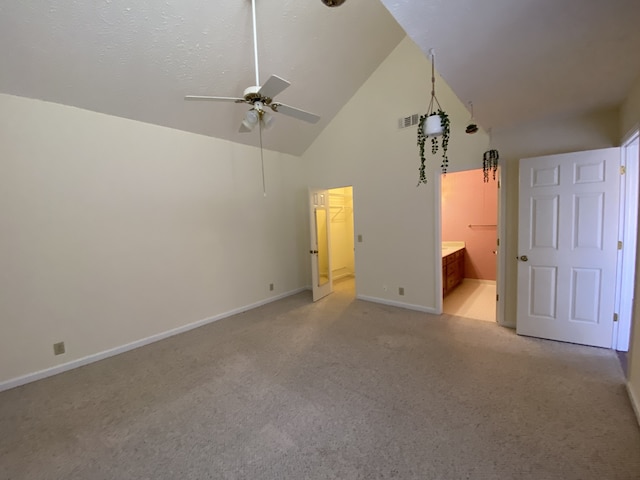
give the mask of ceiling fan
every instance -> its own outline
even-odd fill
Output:
[[[314,124],[321,118],[317,115],[288,105],[273,101],[274,97],[290,86],[289,82],[278,76],[272,75],[261,87],[259,80],[257,35],[256,28],[256,19],[255,0],[252,0],[253,31],[256,86],[251,86],[245,89],[242,97],[229,97],[211,96],[189,95],[185,96],[185,100],[205,100],[210,101],[244,103],[252,106],[241,123],[239,132],[244,133],[251,132],[258,123],[261,129],[267,129],[272,125],[274,118],[266,110],[267,106],[276,112]]]

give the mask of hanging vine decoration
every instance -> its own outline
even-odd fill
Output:
[[[439,145],[438,136],[431,136],[431,152],[434,156],[438,151],[442,147],[442,157],[441,170],[443,174],[447,174],[448,162],[448,153],[447,155],[450,133],[450,120],[446,112],[440,109],[431,115],[439,115],[443,129],[442,140]],[[426,123],[425,121],[429,114],[425,114],[420,117],[418,127],[418,139],[417,144],[419,147],[420,162],[418,187],[421,183],[427,184],[425,157],[425,149],[426,139],[430,137],[425,133],[424,127]]]
[[[487,151],[483,155],[483,169],[484,183],[489,182],[489,171],[492,171],[492,175],[494,182],[496,178],[496,173],[498,165],[499,154],[498,150],[492,149]]]
[[[420,115],[417,132],[417,144],[419,148],[420,165],[419,170],[419,179],[418,186],[422,183],[426,184],[427,182],[425,170],[425,145],[427,136],[424,131],[424,126],[427,115]]]
[[[420,161],[418,186],[422,183],[427,184],[425,161],[425,144],[428,137],[425,131],[426,119],[431,116],[439,115],[443,129],[442,134],[442,142],[438,141],[438,135],[431,135],[431,152],[434,156],[441,147],[442,155],[441,170],[443,174],[447,173],[449,163],[447,154],[450,135],[450,120],[448,115],[441,107],[435,93],[435,56],[432,48],[431,51],[431,82],[432,86],[430,103],[426,114],[420,116],[418,125],[417,138],[417,144],[419,148]]]

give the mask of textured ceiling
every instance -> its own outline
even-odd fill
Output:
[[[475,118],[486,128],[498,128],[550,117],[575,115],[598,109],[618,106],[625,98],[640,75],[640,0],[390,0],[381,0],[426,56],[430,48],[435,49],[436,69],[464,103],[473,102]]]
[[[276,125],[263,138],[266,148],[300,155],[404,36],[404,30],[425,52],[434,47],[438,70],[463,102],[473,101],[476,119],[486,128],[496,128],[551,116],[569,115],[620,104],[640,74],[640,0],[381,0],[348,0],[339,8],[326,8],[320,0],[256,0],[261,83],[274,73],[293,83],[276,100],[322,115],[319,124],[311,125],[278,115]],[[21,1],[0,0],[0,92],[45,100],[254,145],[258,144],[258,135],[236,132],[248,106],[230,103],[184,102],[184,94],[240,96],[246,87],[255,84],[250,0],[171,0]]]
[[[134,0],[0,1],[0,92],[45,100],[254,145],[258,143],[258,133],[240,134],[237,130],[249,106],[230,103],[188,102],[182,100],[185,94],[241,97],[245,88],[255,84],[251,0],[204,1],[200,0]],[[264,147],[300,155],[406,34],[379,1],[351,0],[339,8],[327,8],[318,0],[256,0],[260,79],[262,84],[272,73],[287,79],[292,85],[277,97],[277,101],[321,115],[320,123],[312,125],[277,114],[276,125],[264,135]]]

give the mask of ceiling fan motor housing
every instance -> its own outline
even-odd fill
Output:
[[[253,104],[259,101],[267,105],[271,103],[272,99],[268,97],[263,97],[260,93],[261,86],[252,86],[244,89],[243,97],[247,103]]]

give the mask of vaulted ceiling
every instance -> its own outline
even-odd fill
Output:
[[[431,0],[348,0],[338,8],[328,8],[319,0],[256,0],[260,83],[275,73],[293,84],[278,96],[278,101],[319,114],[322,118],[315,126],[277,114],[277,123],[264,138],[265,147],[292,154],[301,154],[405,35],[405,30],[426,54],[431,47],[436,50],[436,67],[463,102],[473,101],[476,119],[485,127],[499,127],[549,116],[566,115],[619,105],[640,73],[640,2],[636,0]],[[0,93],[36,98],[248,144],[257,145],[258,135],[237,133],[248,106],[231,103],[184,102],[185,94],[241,97],[245,88],[255,84],[250,0],[209,1],[189,0],[154,2],[139,0],[105,0],[97,2],[70,0],[66,2],[0,2]]]
[[[475,116],[485,128],[498,128],[551,117],[576,115],[595,110],[619,106],[640,76],[640,0],[435,0],[381,0],[426,55],[431,47],[436,51],[436,68],[461,100],[473,102]]]

